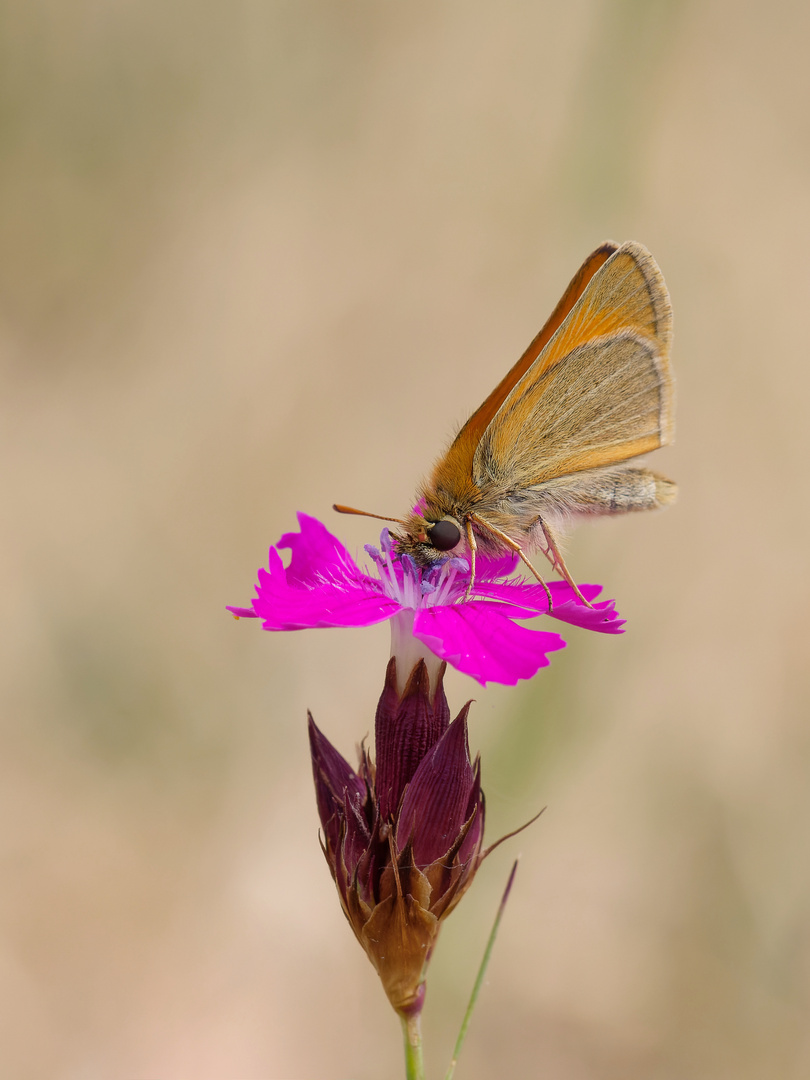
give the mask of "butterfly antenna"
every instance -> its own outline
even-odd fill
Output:
[[[404,520],[375,514],[339,504],[333,504],[333,509],[339,513],[344,514],[348,514],[373,518],[386,521],[394,522],[402,525],[406,524]]]

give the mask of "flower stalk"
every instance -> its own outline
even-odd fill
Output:
[[[424,1080],[424,1066],[421,1025],[421,1011],[409,1016],[401,1015],[401,1020],[404,1039],[404,1045],[406,1072],[406,1080]]]

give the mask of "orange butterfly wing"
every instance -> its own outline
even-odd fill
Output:
[[[672,379],[668,362],[673,328],[667,288],[653,259],[642,245],[630,241],[617,249],[590,280],[539,356],[509,391],[481,437],[472,458],[473,482],[478,490],[487,489],[492,497],[586,469],[622,462],[666,444],[672,437]]]
[[[617,244],[608,240],[589,255],[575,275],[548,320],[517,362],[463,426],[443,458],[437,465],[432,478],[432,487],[457,491],[462,475],[469,494],[474,494],[473,461],[482,436],[510,393],[519,381],[532,367],[582,295],[589,283],[605,263],[619,249]]]

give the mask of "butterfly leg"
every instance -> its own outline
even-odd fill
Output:
[[[465,522],[465,528],[468,545],[470,553],[470,560],[471,568],[470,577],[464,598],[465,602],[470,599],[475,579],[476,565],[477,543],[474,536],[471,519],[467,518]]]
[[[516,553],[539,583],[543,586],[548,600],[550,614],[552,610],[553,603],[551,592],[548,585],[524,553],[520,545],[506,534],[475,514],[471,514],[467,521],[467,527],[470,532],[472,521],[483,529],[495,535],[511,550]]]
[[[549,560],[552,566],[572,588],[580,602],[592,608],[592,604],[585,599],[571,575],[560,552],[550,528],[540,517],[537,523],[541,526],[546,543],[546,549],[544,553]]]

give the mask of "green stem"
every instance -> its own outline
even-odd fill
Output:
[[[514,862],[487,944],[455,1047],[452,1060],[445,1076],[445,1080],[452,1080],[461,1050],[466,1036],[470,1021],[486,972],[500,924],[514,879],[517,868],[517,861]]]
[[[403,1030],[406,1068],[406,1080],[424,1080],[424,1065],[422,1049],[421,1018],[421,1010],[410,1016],[400,1015]]]

